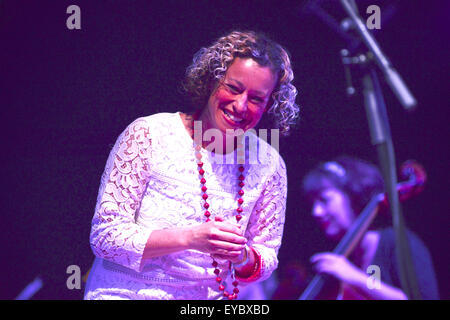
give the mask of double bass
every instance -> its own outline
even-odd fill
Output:
[[[387,210],[389,206],[387,195],[385,192],[374,195],[336,247],[332,253],[340,255],[348,258],[379,212]],[[417,195],[423,191],[426,179],[426,173],[423,167],[415,161],[409,160],[404,163],[400,169],[401,177],[408,180],[397,184],[397,189],[400,201],[405,201]],[[299,300],[313,300],[319,297],[330,277],[325,275],[316,274],[298,299]]]

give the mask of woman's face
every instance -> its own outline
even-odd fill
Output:
[[[269,67],[262,67],[257,62],[250,58],[236,58],[229,67],[223,79],[217,83],[213,91],[208,100],[207,106],[201,116],[201,120],[205,122],[204,126],[206,129],[213,128],[219,129],[222,133],[226,134],[228,130],[233,130],[242,129],[244,132],[256,126],[259,122],[270,98],[273,90],[278,80]]]
[[[328,238],[335,240],[339,240],[346,232],[349,229],[356,217],[352,208],[349,197],[343,192],[341,190],[334,187],[327,187],[322,189],[313,197],[312,206],[312,214],[315,219]]]

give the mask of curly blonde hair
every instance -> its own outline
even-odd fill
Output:
[[[220,81],[225,75],[228,68],[236,57],[247,58],[251,58],[256,61],[259,65],[270,67],[274,73],[278,76],[278,81],[272,93],[269,104],[268,112],[273,115],[278,126],[282,134],[287,135],[290,129],[291,125],[295,124],[297,118],[299,114],[299,108],[295,101],[297,90],[292,83],[294,77],[288,52],[282,47],[262,34],[251,31],[242,32],[238,31],[234,31],[220,38],[209,47],[200,49],[194,56],[192,64],[187,68],[183,88],[190,96],[195,104],[203,107],[206,103],[217,81]]]

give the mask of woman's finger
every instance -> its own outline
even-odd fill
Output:
[[[219,230],[226,232],[233,233],[237,235],[242,236],[244,235],[244,233],[240,226],[236,224],[234,224],[227,222],[218,222],[216,225]]]
[[[222,249],[222,252],[239,251],[243,250],[245,248],[245,244],[240,244],[226,241],[222,241],[212,240],[211,242],[210,240],[210,245],[212,248],[212,252],[215,253],[222,253],[217,251]]]
[[[219,228],[215,230],[212,230],[211,238],[215,240],[218,240],[233,243],[239,244],[243,244],[247,243],[247,239],[241,235],[227,230],[231,230],[233,228]]]
[[[211,256],[215,259],[232,260],[234,260],[239,257],[242,253],[241,251],[231,251],[226,254],[221,254],[217,253],[215,254],[211,254]]]

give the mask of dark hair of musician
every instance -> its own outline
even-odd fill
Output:
[[[321,163],[308,173],[303,180],[303,190],[307,198],[311,198],[321,190],[327,187],[334,187],[339,189],[345,193],[349,198],[355,214],[359,214],[374,195],[384,191],[384,186],[383,179],[379,170],[376,166],[363,160],[348,156],[340,156],[330,161]]]

